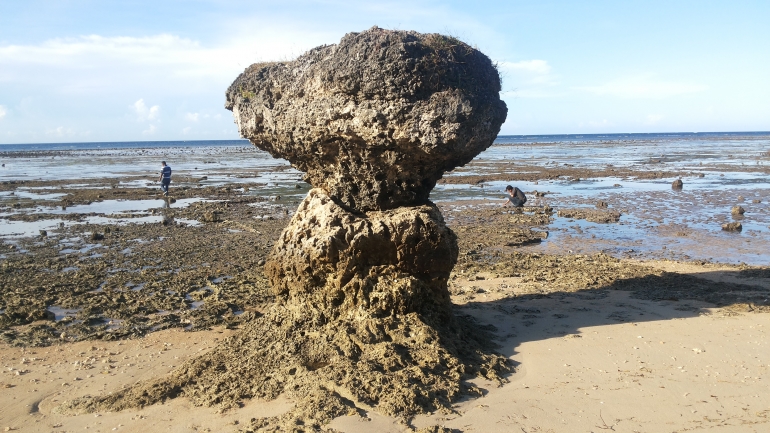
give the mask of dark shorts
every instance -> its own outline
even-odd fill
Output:
[[[523,207],[525,201],[517,197],[509,197],[508,201],[515,207]]]

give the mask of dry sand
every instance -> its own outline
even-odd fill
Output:
[[[516,297],[520,284],[517,278],[473,279],[455,279],[453,294],[473,289],[477,296],[455,296],[454,302],[461,305],[460,311],[497,326],[501,353],[513,359],[517,370],[501,388],[481,380],[474,383],[485,390],[486,396],[457,403],[453,412],[419,416],[408,427],[371,409],[366,418],[354,415],[336,419],[328,426],[343,432],[401,432],[438,424],[465,432],[482,431],[564,432],[581,431],[673,432],[705,429],[722,432],[761,432],[770,430],[770,394],[763,379],[769,368],[770,350],[767,332],[770,327],[770,315],[713,307],[699,301],[655,301],[633,298],[627,291],[603,290]],[[252,401],[235,410],[218,414],[214,408],[192,407],[183,397],[139,410],[71,416],[58,415],[52,410],[62,401],[89,394],[104,394],[140,380],[164,375],[181,362],[211,348],[232,331],[222,330],[191,332],[168,330],[150,334],[141,339],[109,342],[89,341],[26,349],[0,344],[0,360],[3,368],[0,377],[0,428],[34,432],[115,431],[236,431],[253,417],[273,416],[291,409],[291,402],[283,399],[268,402]],[[730,277],[730,268],[670,262],[649,262],[644,264],[713,281]],[[742,279],[741,283],[767,288],[767,278]]]

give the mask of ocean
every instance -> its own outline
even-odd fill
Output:
[[[557,217],[549,226],[552,236],[538,249],[549,252],[571,244],[565,241],[588,237],[598,246],[584,249],[586,253],[600,251],[618,256],[699,259],[736,263],[770,264],[770,132],[715,132],[707,133],[608,134],[499,136],[493,145],[468,164],[445,174],[431,194],[431,200],[448,209],[459,206],[499,207],[507,184],[518,186],[530,196],[529,205],[563,208],[591,208],[603,201],[623,215],[618,223],[603,224]],[[300,173],[282,159],[277,159],[241,140],[207,141],[188,141],[18,144],[0,145],[0,238],[33,234],[45,224],[11,221],[11,216],[22,211],[9,208],[16,200],[55,200],[66,195],[67,189],[119,187],[155,189],[162,159],[174,169],[175,187],[179,187],[181,178],[198,179],[186,187],[205,186],[252,185],[248,193],[299,202],[309,190]],[[119,211],[148,212],[155,199],[94,203],[63,212],[87,212],[102,218]],[[720,225],[739,220],[744,228],[740,233],[723,233]],[[735,217],[731,212],[732,206],[743,206],[745,214]],[[672,181],[682,178],[684,189],[672,189]],[[721,248],[699,248],[704,242]],[[32,208],[32,212],[45,213],[45,209]],[[676,235],[692,231],[690,236]]]

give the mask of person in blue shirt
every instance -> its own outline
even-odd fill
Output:
[[[171,180],[171,168],[167,165],[165,161],[162,161],[162,169],[159,180],[161,183],[161,189],[163,192],[164,196],[168,196],[168,191]]]

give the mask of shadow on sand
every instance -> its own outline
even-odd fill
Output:
[[[726,316],[748,313],[770,312],[770,269],[745,269],[747,270],[713,271],[691,274],[667,273],[620,280],[602,287],[569,292],[561,291],[546,293],[517,295],[511,293],[501,298],[489,301],[475,301],[456,306],[458,314],[467,314],[495,333],[501,354],[512,358],[517,352],[517,347],[527,342],[578,335],[586,328],[619,324],[692,318],[705,314],[720,314]]]

